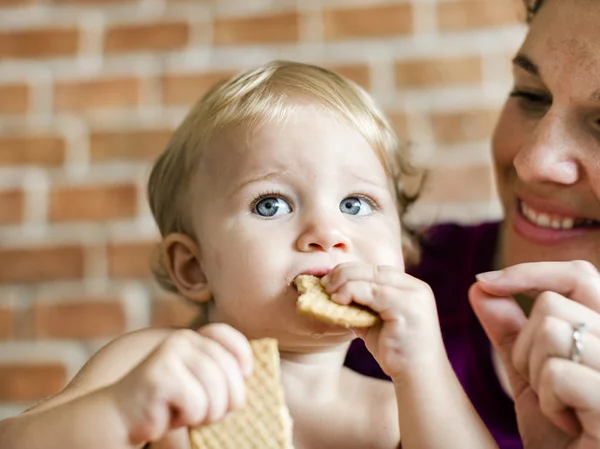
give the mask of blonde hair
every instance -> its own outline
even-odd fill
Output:
[[[190,183],[203,156],[214,138],[224,131],[243,124],[253,127],[266,122],[283,119],[293,112],[300,99],[317,103],[358,130],[377,153],[387,171],[394,181],[401,221],[409,205],[415,200],[417,195],[408,195],[403,182],[406,175],[418,174],[416,169],[410,164],[408,150],[398,139],[389,122],[370,96],[360,87],[351,81],[331,71],[313,65],[286,61],[273,61],[253,70],[242,73],[216,85],[197,102],[174,133],[166,149],[157,160],[150,175],[148,186],[148,195],[150,207],[162,236],[172,233],[184,233],[194,238],[190,221],[185,212]],[[153,272],[158,282],[167,290],[176,291],[165,269],[161,256],[153,265]],[[402,223],[405,245],[405,257],[414,258],[416,251],[409,229]]]

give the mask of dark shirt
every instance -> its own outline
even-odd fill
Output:
[[[449,359],[465,391],[501,449],[522,449],[523,445],[519,436],[513,402],[502,389],[493,367],[490,342],[473,312],[468,301],[468,290],[474,281],[477,273],[493,270],[494,254],[499,231],[499,223],[488,223],[470,227],[454,225],[442,225],[434,227],[426,234],[420,264],[409,272],[414,276],[428,283],[435,294],[443,339]],[[352,343],[346,359],[346,365],[362,374],[383,379],[387,378],[362,342],[357,339]],[[448,414],[450,418],[453,410],[449,405]]]

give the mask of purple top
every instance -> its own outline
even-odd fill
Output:
[[[421,263],[409,272],[414,276],[428,283],[435,294],[443,338],[449,359],[465,391],[501,449],[522,449],[523,445],[519,436],[513,402],[504,392],[495,373],[492,360],[490,343],[472,310],[468,301],[468,289],[475,280],[475,274],[492,270],[496,243],[499,230],[499,223],[488,223],[472,227],[464,227],[456,225],[443,225],[432,228],[427,234],[427,240],[423,246]],[[363,374],[374,377],[387,379],[360,339],[352,343],[346,359],[346,365]]]

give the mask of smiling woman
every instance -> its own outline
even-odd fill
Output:
[[[600,3],[592,0],[549,0],[527,2],[530,29],[514,60],[514,86],[504,106],[491,141],[498,193],[504,210],[504,221],[471,227],[440,225],[425,234],[422,262],[412,273],[430,284],[436,296],[447,353],[467,393],[501,448],[535,448],[600,447],[600,232],[600,26]],[[359,343],[354,343],[346,363],[367,375],[382,376]]]

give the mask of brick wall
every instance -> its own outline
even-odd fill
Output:
[[[221,77],[278,57],[313,62],[338,70],[370,90],[392,118],[400,134],[413,142],[417,158],[433,167],[430,186],[412,219],[423,224],[448,219],[470,222],[498,216],[489,166],[488,139],[498,110],[510,86],[510,58],[523,36],[522,14],[516,0],[187,0],[0,0],[0,417],[7,416],[60,389],[96,348],[119,333],[153,324],[183,323],[192,312],[189,306],[161,292],[149,279],[148,260],[157,234],[145,202],[144,185],[150,164],[194,100]]]

